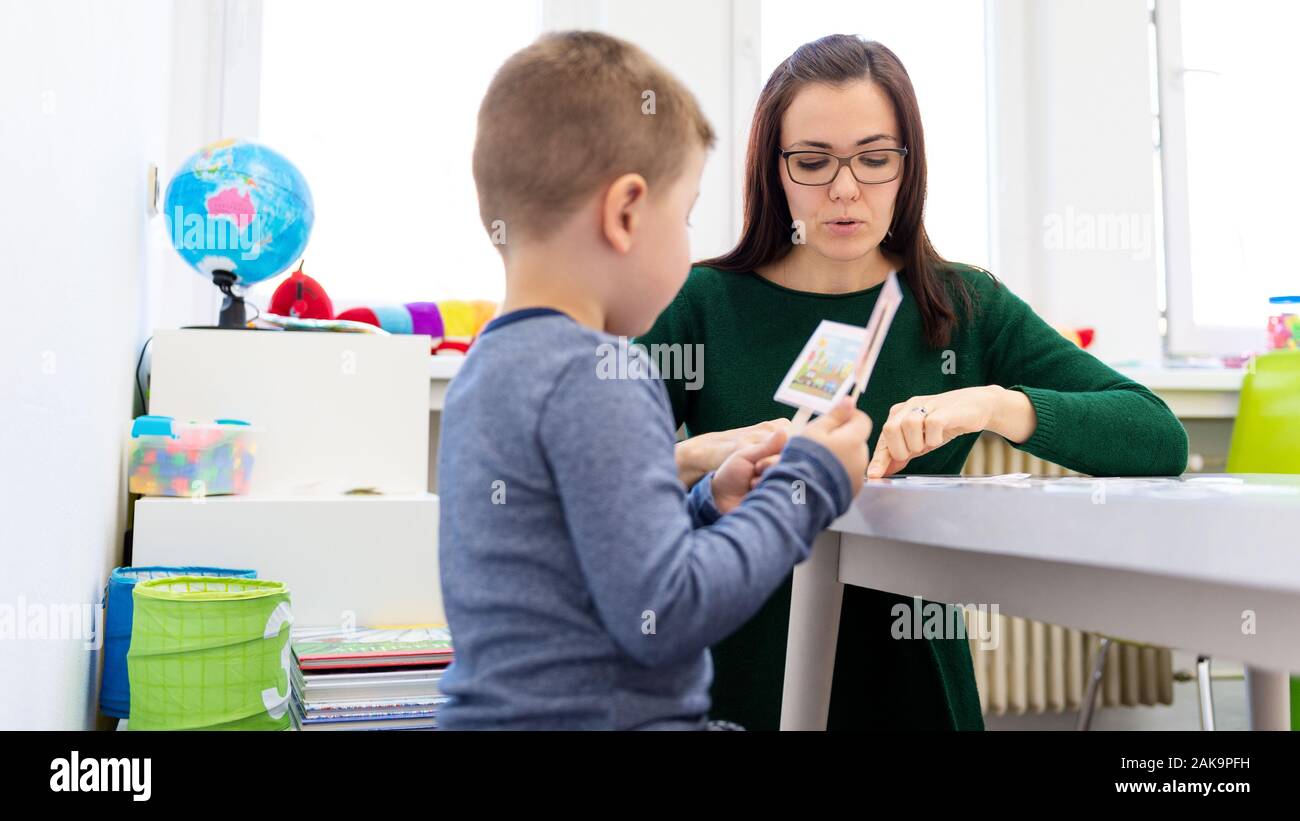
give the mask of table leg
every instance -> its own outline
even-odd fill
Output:
[[[1288,673],[1261,669],[1247,666],[1245,671],[1247,691],[1249,721],[1252,730],[1290,730],[1290,698]]]
[[[794,570],[780,729],[785,730],[822,730],[826,728],[842,601],[843,585],[839,582],[840,534],[828,531],[820,535],[815,542],[810,558]]]

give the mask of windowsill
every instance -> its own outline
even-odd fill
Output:
[[[1181,418],[1231,419],[1236,416],[1239,392],[1246,370],[1221,367],[1175,367],[1152,363],[1113,365],[1119,372],[1152,390]],[[465,360],[462,356],[430,356],[430,410],[441,411],[448,383],[457,373]]]
[[[445,355],[443,356],[430,356],[430,376],[433,381],[448,381],[457,374],[465,359],[465,356]]]
[[[448,355],[444,356],[430,356],[429,361],[430,385],[430,393],[429,406],[431,412],[441,412],[449,383],[458,372],[465,360],[465,356]]]
[[[1111,365],[1119,372],[1157,392],[1164,390],[1195,391],[1239,391],[1246,372],[1244,368],[1177,366],[1153,363],[1136,365],[1125,363]]]
[[[1110,365],[1122,374],[1145,386],[1160,397],[1180,419],[1235,419],[1241,386],[1246,372],[1245,368],[1229,368],[1221,366],[1175,366],[1153,363],[1127,363]]]

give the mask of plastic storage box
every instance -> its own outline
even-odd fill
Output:
[[[1273,312],[1268,321],[1268,330],[1269,350],[1293,350],[1300,349],[1300,294],[1289,296],[1278,296],[1270,298],[1270,307]]]
[[[171,417],[150,415],[134,419],[129,437],[127,459],[129,492],[143,495],[195,497],[248,493],[256,455],[256,429],[241,420],[221,419],[210,422],[178,422]]]

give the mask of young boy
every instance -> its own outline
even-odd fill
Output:
[[[608,362],[620,339],[646,332],[683,283],[689,268],[687,222],[713,132],[690,93],[642,51],[621,40],[591,32],[549,34],[511,57],[497,73],[481,106],[473,161],[482,220],[504,256],[507,289],[501,315],[485,328],[447,395],[439,452],[441,580],[456,656],[441,686],[451,699],[439,713],[446,729],[702,729],[706,724],[712,671],[708,648],[744,623],[809,552],[813,538],[846,509],[863,478],[870,421],[846,402],[786,443],[784,432],[738,451],[687,493],[676,476],[673,418],[664,387],[637,347],[622,369]],[[759,461],[782,452],[751,492]]]

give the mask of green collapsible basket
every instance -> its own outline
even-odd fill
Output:
[[[292,619],[288,588],[281,582],[247,578],[182,576],[138,582],[133,591],[134,612],[131,643],[127,658],[130,693],[130,730],[283,730],[290,726],[289,706],[291,653],[289,641]]]

